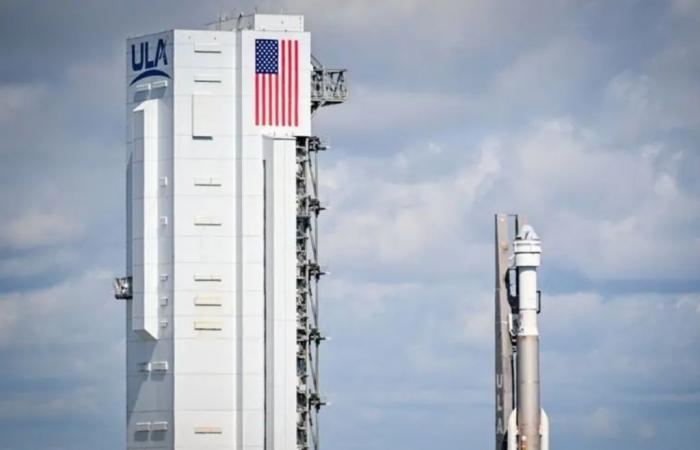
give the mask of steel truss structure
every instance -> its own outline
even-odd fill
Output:
[[[319,345],[324,338],[320,331],[319,324],[318,281],[323,274],[318,261],[318,231],[317,222],[319,213],[323,210],[318,195],[318,153],[326,149],[318,137],[298,137],[296,148],[297,170],[296,180],[297,198],[297,225],[296,240],[297,262],[297,295],[296,299],[297,321],[297,374],[298,378],[297,393],[297,446],[299,450],[319,449],[318,415],[320,408],[324,403],[320,397],[319,384]]]
[[[298,450],[319,450],[320,445],[318,421],[319,410],[325,404],[320,393],[319,362],[319,347],[324,338],[319,327],[319,309],[318,286],[320,278],[324,275],[318,261],[318,215],[324,208],[319,200],[318,181],[318,153],[328,149],[317,136],[310,137],[298,137],[296,143],[297,172],[296,176],[297,220],[296,240],[297,262],[297,294],[296,299],[297,321],[297,446]],[[347,88],[345,82],[345,69],[327,69],[312,55],[313,72],[311,78],[311,107],[312,113],[324,106],[342,103],[347,99]]]
[[[495,261],[496,265],[495,278],[495,411],[495,450],[507,450],[507,432],[508,420],[515,406],[515,388],[514,384],[515,358],[517,349],[515,337],[511,331],[511,313],[515,313],[512,306],[517,305],[517,293],[513,294],[513,280],[510,279],[509,260],[511,252],[509,222],[513,220],[516,235],[525,221],[525,218],[517,215],[495,214]]]
[[[320,107],[343,103],[347,98],[348,94],[346,82],[346,69],[331,69],[325,68],[312,54],[311,61],[312,59],[313,70],[311,74],[311,107],[313,112]]]

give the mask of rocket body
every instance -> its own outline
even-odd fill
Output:
[[[539,238],[532,227],[525,225],[514,241],[515,266],[518,274],[518,295],[519,317],[517,335],[517,411],[518,447],[522,450],[541,450],[541,417],[539,363],[539,335],[537,323],[539,304],[539,297],[537,285],[537,269],[540,264],[541,247]]]

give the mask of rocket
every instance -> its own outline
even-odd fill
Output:
[[[516,396],[515,407],[510,416],[508,423],[508,450],[549,450],[549,426],[547,416],[540,404],[539,345],[538,316],[540,309],[540,292],[538,288],[537,271],[541,261],[541,240],[531,225],[523,225],[519,231],[513,243],[514,257],[513,265],[517,275],[517,321],[513,321],[516,344]]]

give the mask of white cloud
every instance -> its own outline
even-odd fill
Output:
[[[71,267],[75,267],[78,263],[78,255],[73,251],[62,249],[49,248],[49,249],[36,255],[9,256],[0,260],[0,278],[24,278],[47,274],[57,271],[64,270]]]
[[[676,164],[649,157],[642,149],[625,151],[601,147],[594,131],[574,127],[571,122],[558,120],[540,124],[522,134],[506,140],[503,145],[510,150],[511,157],[503,156],[506,167],[503,173],[509,174],[508,186],[502,196],[511,195],[513,204],[536,220],[535,225],[541,229],[547,249],[545,256],[564,266],[573,266],[589,277],[673,277],[692,276],[688,268],[700,263],[699,248],[689,243],[697,236],[691,225],[700,219],[700,201],[690,192],[682,190],[676,180]]]
[[[638,426],[637,431],[637,435],[642,439],[650,439],[654,438],[657,434],[657,427],[652,424],[648,423],[643,423]]]
[[[409,282],[395,283],[378,282],[351,280],[340,278],[332,274],[321,285],[323,301],[331,302],[334,307],[342,307],[345,312],[350,314],[349,318],[358,321],[375,320],[389,310],[401,307],[402,297],[412,297],[421,286],[418,284]]]
[[[9,124],[17,124],[17,119],[25,114],[25,112],[35,107],[36,103],[45,95],[45,89],[43,85],[39,84],[0,84],[0,120],[0,129],[6,128],[6,131],[10,131]]]
[[[105,317],[112,317],[118,307],[124,305],[113,300],[111,289],[111,275],[106,271],[92,270],[83,273],[75,278],[69,278],[53,286],[41,289],[3,293],[0,299],[1,317],[5,318],[2,337],[0,341],[0,348],[17,350],[50,344],[54,346],[63,345],[70,348],[88,346],[99,338],[102,342],[106,336],[101,336],[106,327],[102,322]]]
[[[672,6],[672,12],[685,19],[693,17],[696,20],[700,20],[700,5],[697,1],[693,0],[672,0],[671,4]]]
[[[80,237],[84,231],[84,227],[77,219],[66,212],[29,210],[18,216],[5,219],[0,225],[0,247],[23,249],[61,244],[73,241]]]
[[[491,181],[500,168],[498,160],[494,157],[492,148],[485,146],[476,161],[459,169],[456,173],[448,173],[435,180],[391,180],[388,168],[395,166],[401,173],[406,163],[415,170],[415,164],[406,162],[413,154],[404,155],[400,153],[388,160],[373,161],[375,168],[363,167],[363,162],[355,165],[352,160],[340,163],[325,173],[324,195],[334,199],[332,221],[324,238],[332,259],[364,260],[368,262],[403,262],[426,256],[434,246],[439,245],[459,231],[463,212],[471,207],[476,197],[489,187]],[[383,180],[365,172],[387,173]],[[434,146],[429,146],[427,151],[434,152]]]
[[[327,2],[320,0],[292,1],[291,8],[306,11],[316,27],[325,28],[331,25],[335,28],[347,32],[381,35],[382,29],[391,28],[394,23],[406,23],[412,25],[404,30],[400,37],[412,41],[418,37],[435,41],[443,41],[443,45],[458,41],[471,28],[478,27],[479,30],[488,31],[486,22],[498,19],[495,12],[498,8],[491,2],[481,0],[459,1],[439,1],[429,7],[417,0],[388,0],[380,2],[365,0],[337,3],[329,10]],[[326,17],[330,14],[332,20],[321,21],[321,11]],[[441,26],[437,27],[433,26],[439,18]]]
[[[693,79],[688,79],[688,73],[691,69],[687,66],[688,60],[700,55],[700,49],[688,49],[670,48],[663,54],[658,55],[645,66],[641,72],[623,71],[610,80],[606,89],[606,108],[604,115],[606,120],[614,121],[617,133],[629,139],[659,130],[664,131],[695,127],[700,123],[700,90]]]
[[[3,301],[0,301],[0,349],[7,346],[12,338],[18,318],[18,313],[15,307]]]
[[[105,211],[113,211],[123,199],[121,187],[124,182],[114,177],[122,172],[123,151],[120,144],[104,144],[111,139],[103,133],[109,123],[119,126],[113,119],[114,110],[108,104],[122,104],[121,96],[117,92],[114,80],[121,82],[121,72],[114,72],[115,64],[95,62],[85,63],[67,68],[63,79],[43,79],[39,82],[19,84],[0,82],[0,132],[4,137],[0,145],[4,163],[0,168],[0,187],[6,194],[0,200],[3,215],[0,219],[0,249],[23,250],[72,243],[81,238],[99,222],[103,220]],[[101,89],[96,89],[94,84],[85,82],[90,79],[100,80]],[[21,255],[26,261],[31,256]]]
[[[372,135],[383,134],[390,130],[402,133],[411,129],[427,130],[461,116],[467,106],[461,98],[453,93],[406,90],[399,90],[389,87],[378,87],[354,83],[352,85],[349,99],[343,106],[320,111],[315,118],[315,124],[329,136],[339,133],[360,133],[364,135]]]
[[[323,196],[333,199],[332,214],[323,217],[323,238],[332,260],[409,265],[416,261],[440,261],[446,265],[455,264],[450,248],[463,250],[460,263],[472,267],[477,261],[482,265],[490,247],[491,231],[473,225],[487,223],[495,211],[525,213],[544,238],[545,260],[595,278],[691,277],[695,266],[700,265],[700,247],[695,223],[700,219],[700,200],[678,182],[678,171],[688,156],[661,146],[624,150],[606,148],[593,130],[577,127],[569,119],[553,119],[536,123],[520,132],[487,138],[465,158],[462,146],[439,152],[439,156],[424,157],[435,144],[422,149],[396,153],[391,157],[362,158],[341,160],[324,173]]]
[[[0,353],[3,363],[0,367],[0,378],[5,386],[0,404],[0,418],[6,421],[52,421],[73,418],[82,422],[87,417],[100,420],[105,417],[120,418],[118,412],[123,406],[124,345],[123,340],[123,304],[112,299],[109,273],[99,270],[91,270],[47,288],[0,294]]]
[[[351,36],[364,45],[381,45],[386,47],[386,57],[391,58],[398,54],[404,55],[406,60],[416,64],[416,54],[428,58],[454,58],[456,51],[478,52],[506,41],[515,46],[524,42],[523,36],[533,39],[543,35],[545,30],[558,29],[565,26],[574,10],[575,3],[567,0],[531,2],[527,5],[505,1],[475,0],[437,0],[429,5],[419,0],[398,0],[337,2],[331,6],[322,0],[293,0],[285,2],[286,10],[304,12],[315,33],[322,35],[336,35]]]
[[[561,36],[557,39],[549,40],[515,55],[514,59],[498,70],[491,79],[489,89],[479,96],[479,111],[472,111],[475,115],[487,112],[506,116],[534,111],[538,116],[547,111],[557,111],[565,100],[577,97],[578,93],[594,74],[595,70],[600,61],[600,51],[591,43],[580,37],[575,36]]]
[[[71,417],[84,417],[99,414],[103,406],[99,401],[105,397],[99,390],[98,386],[90,385],[65,390],[61,392],[39,393],[12,393],[7,397],[0,400],[0,419],[9,420],[38,420],[47,418],[64,419]]]
[[[601,127],[610,127],[610,134],[630,140],[644,138],[657,132],[676,132],[696,129],[700,124],[700,87],[697,82],[697,62],[700,55],[700,8],[697,1],[675,0],[669,5],[668,14],[663,17],[663,26],[656,30],[653,51],[649,51],[631,64],[626,65],[609,80],[604,96],[606,101],[601,111]]]
[[[608,438],[617,436],[620,432],[619,420],[618,415],[615,411],[605,407],[600,407],[581,418],[581,423],[586,433],[595,436],[604,437]]]
[[[700,375],[700,363],[695,356],[694,348],[700,338],[700,314],[696,311],[700,304],[699,295],[635,294],[605,297],[593,292],[561,295],[544,295],[540,327],[542,339],[542,363],[549,382],[549,389],[568,397],[573,402],[602,403],[606,401],[644,401],[658,406],[683,399],[665,395],[677,388],[684,393]],[[608,389],[600,392],[584,392],[592,385],[603,381]],[[687,401],[698,402],[690,396]],[[637,392],[645,393],[638,397]]]

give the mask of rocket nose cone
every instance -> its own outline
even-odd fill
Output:
[[[540,238],[531,225],[524,225],[521,229],[516,238],[522,240],[539,240]]]

